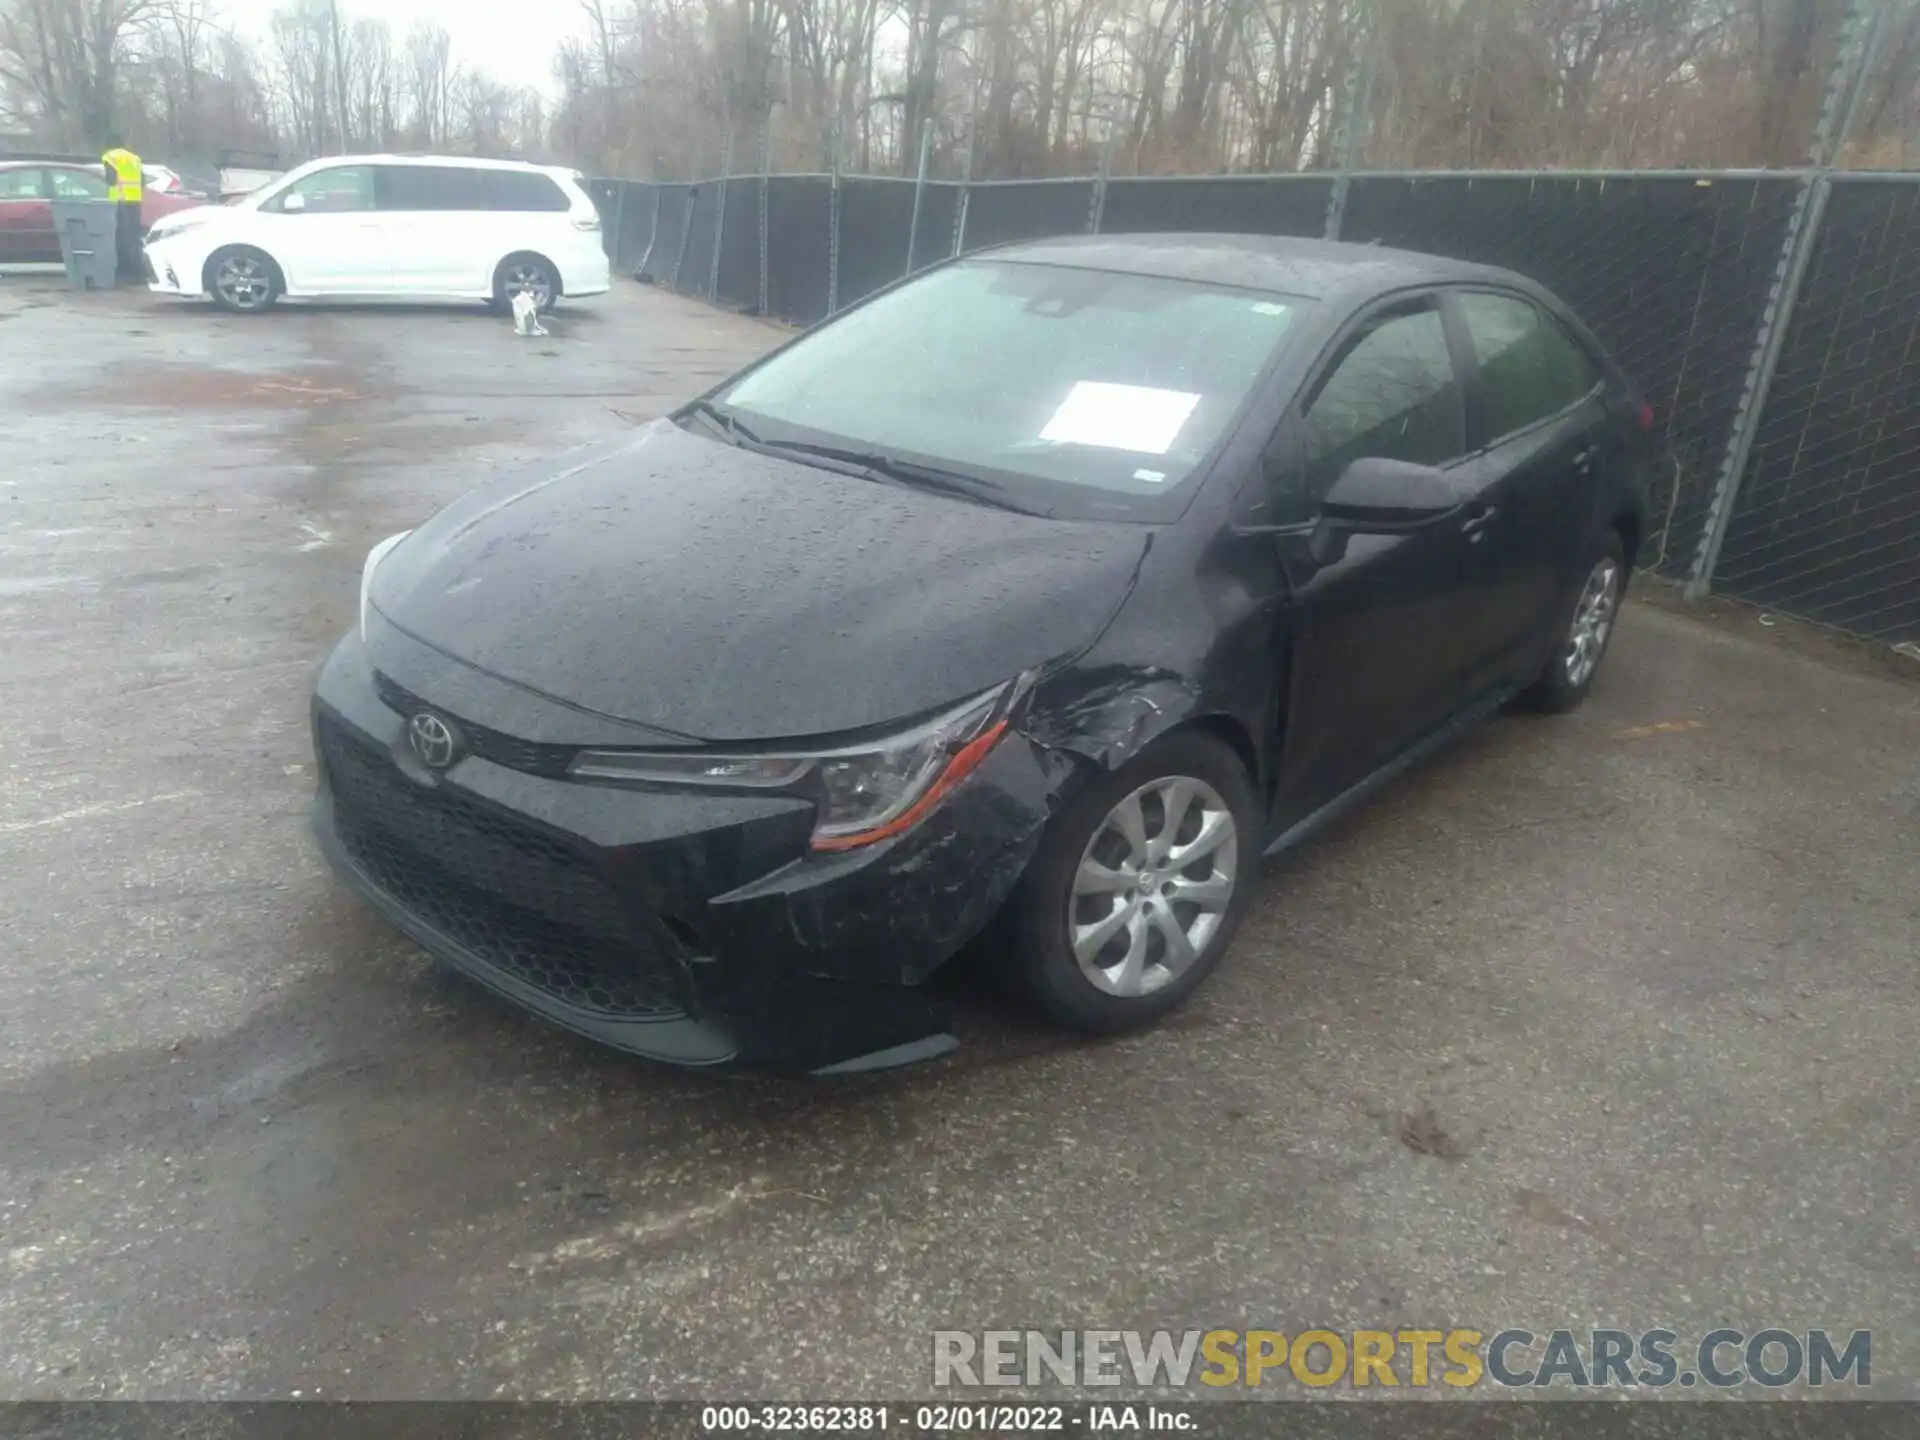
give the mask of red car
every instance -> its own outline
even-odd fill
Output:
[[[22,161],[0,163],[0,265],[32,263],[61,264],[62,257],[52,215],[52,199],[107,199],[108,185],[101,167],[69,163]],[[143,230],[162,216],[203,203],[199,198],[162,192],[145,186],[141,208]]]

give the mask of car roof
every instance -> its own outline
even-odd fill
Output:
[[[422,153],[382,153],[323,157],[327,166],[361,164],[427,165],[461,168],[511,170],[545,174],[572,173],[563,167],[541,165],[525,161]],[[307,164],[316,166],[323,162],[316,160]]]
[[[1537,288],[1513,272],[1443,257],[1386,247],[1291,237],[1225,233],[1145,233],[1128,235],[1067,237],[1018,242],[974,253],[1001,261],[1055,265],[1235,286],[1316,299],[1345,298],[1432,283],[1491,282],[1532,291]]]

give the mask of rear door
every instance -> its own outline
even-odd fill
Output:
[[[397,294],[428,296],[474,295],[490,287],[490,266],[500,257],[492,252],[492,217],[489,213],[484,170],[470,166],[394,164],[380,167],[380,204],[392,248],[394,290]]]
[[[1465,522],[1471,551],[1466,582],[1455,611],[1466,688],[1470,693],[1528,680],[1541,659],[1541,647],[1559,612],[1594,525],[1609,427],[1601,370],[1552,315],[1528,296],[1494,289],[1463,289],[1449,295],[1449,308],[1470,356],[1466,409],[1474,452],[1459,473],[1475,494]]]
[[[1447,719],[1459,705],[1459,649],[1451,628],[1451,608],[1462,580],[1469,546],[1456,523],[1444,520],[1403,535],[1350,535],[1340,553],[1316,556],[1298,535],[1279,538],[1280,557],[1293,598],[1290,685],[1280,786],[1283,818],[1299,818],[1352,786]],[[1280,525],[1309,522],[1346,466],[1362,457],[1389,458],[1454,470],[1466,452],[1464,392],[1437,294],[1397,297],[1361,316],[1332,348],[1276,439],[1266,520]]]
[[[37,167],[20,167],[0,170],[0,264],[59,263],[61,257],[45,188],[45,171]]]

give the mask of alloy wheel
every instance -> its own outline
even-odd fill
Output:
[[[229,255],[221,259],[215,269],[214,288],[224,301],[239,310],[259,309],[266,304],[272,293],[272,282],[266,267],[258,258],[247,255]]]
[[[1119,801],[1094,830],[1075,873],[1067,912],[1068,943],[1083,976],[1101,992],[1123,998],[1137,998],[1161,989],[1193,966],[1224,925],[1234,892],[1238,845],[1234,815],[1218,792],[1202,779],[1178,775],[1154,778]]]
[[[1607,555],[1596,562],[1586,581],[1576,606],[1569,632],[1565,660],[1566,680],[1576,689],[1586,683],[1598,665],[1616,616],[1619,598],[1620,564]]]
[[[522,261],[509,266],[503,279],[503,290],[508,299],[517,294],[528,294],[539,308],[544,309],[551,303],[553,296],[553,283],[544,267],[534,262]]]

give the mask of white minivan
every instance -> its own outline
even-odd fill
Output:
[[[279,298],[347,297],[373,300],[470,299],[506,307],[517,292],[530,295],[544,312],[561,298],[603,293],[610,288],[610,264],[602,243],[600,217],[573,171],[524,163],[451,157],[382,155],[333,157],[304,164],[231,205],[198,207],[166,216],[148,232],[144,248],[153,292],[210,299],[226,310],[261,311]]]

